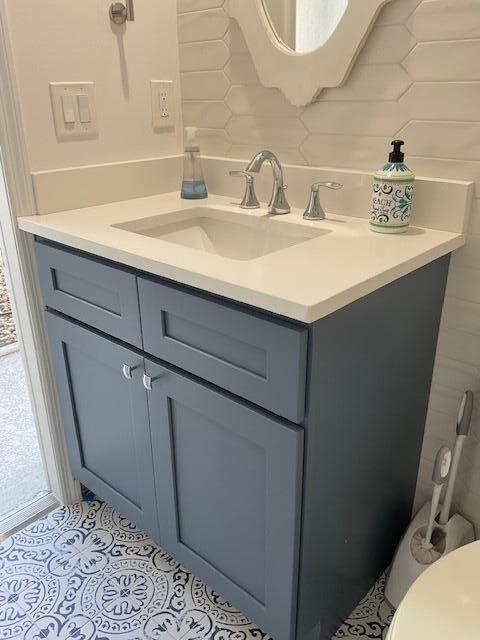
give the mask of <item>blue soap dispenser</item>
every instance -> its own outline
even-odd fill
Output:
[[[197,127],[185,127],[186,139],[184,153],[184,171],[181,195],[182,199],[204,199],[208,197],[208,194],[203,174],[201,160],[199,144],[196,141],[196,137]]]

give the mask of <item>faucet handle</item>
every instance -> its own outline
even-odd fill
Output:
[[[254,177],[253,174],[250,173],[244,170],[233,170],[228,173],[232,177],[244,177],[248,180],[249,180],[253,181]]]
[[[324,182],[319,182],[312,184],[312,188],[311,186],[312,191],[318,191],[320,187],[324,187],[336,190],[343,188],[343,184],[335,182],[329,181],[322,181]]]
[[[239,206],[244,209],[255,209],[260,207],[260,204],[256,195],[254,185],[254,176],[250,173],[246,171],[238,170],[230,171],[229,173],[231,177],[244,177],[246,181],[246,189],[242,200]]]
[[[336,190],[343,188],[343,184],[330,181],[324,181],[312,184],[309,202],[307,207],[303,215],[303,218],[309,220],[318,220],[325,219],[326,215],[320,202],[319,195],[319,191],[320,187],[324,187]]]

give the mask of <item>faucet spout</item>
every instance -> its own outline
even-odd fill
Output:
[[[285,214],[290,213],[291,209],[286,197],[285,192],[287,187],[284,183],[283,170],[279,160],[271,151],[265,150],[255,155],[246,168],[246,172],[251,172],[258,173],[265,162],[269,163],[271,167],[273,175],[273,187],[272,194],[268,208],[269,213],[274,214]]]

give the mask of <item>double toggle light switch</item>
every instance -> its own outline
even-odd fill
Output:
[[[79,123],[86,124],[91,122],[91,114],[88,96],[84,94],[80,94],[76,96],[76,110],[74,103],[75,97],[67,94],[61,96],[64,124],[75,124],[77,121],[77,112],[78,114]]]
[[[50,90],[57,137],[90,136],[98,133],[96,118],[94,94],[94,83],[50,83]]]

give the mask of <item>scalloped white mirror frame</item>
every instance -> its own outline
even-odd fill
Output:
[[[260,79],[264,86],[279,88],[290,102],[296,106],[304,106],[310,103],[324,88],[340,86],[346,79],[382,7],[392,0],[349,0],[344,13],[335,30],[327,41],[317,49],[308,53],[296,53],[279,41],[271,26],[262,0],[229,0],[230,16],[238,22],[242,30]]]

